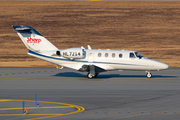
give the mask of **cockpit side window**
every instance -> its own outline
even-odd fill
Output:
[[[130,56],[128,57],[132,58],[136,58],[134,54],[135,53],[130,53]]]
[[[135,52],[135,55],[140,59],[145,56],[143,56],[143,55],[138,52]]]

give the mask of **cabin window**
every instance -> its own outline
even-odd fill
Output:
[[[101,53],[98,53],[98,57],[101,57]]]
[[[119,57],[120,58],[122,58],[122,54],[120,52]]]
[[[114,58],[115,57],[115,53],[112,53],[112,57]]]
[[[136,58],[134,54],[135,53],[130,53],[130,58]]]
[[[108,57],[108,53],[105,53],[105,57]]]

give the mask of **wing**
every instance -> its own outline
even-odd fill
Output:
[[[92,74],[93,75],[97,74],[101,72],[105,72],[108,71],[104,69],[94,65],[83,65],[78,71],[84,72],[88,72]]]

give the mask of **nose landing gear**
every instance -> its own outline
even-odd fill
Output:
[[[146,76],[147,78],[151,78],[152,76],[152,75],[149,71],[145,71],[147,72]]]

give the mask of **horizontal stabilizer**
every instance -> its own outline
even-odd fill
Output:
[[[20,31],[29,31],[32,30],[28,27],[22,27],[18,28],[19,27],[15,28],[15,30]],[[14,26],[13,25],[13,27],[14,27]]]

